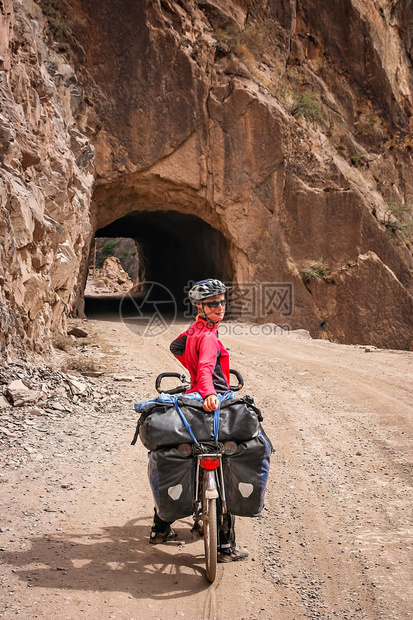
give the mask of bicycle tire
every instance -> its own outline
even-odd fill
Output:
[[[206,503],[206,507],[204,519],[204,543],[206,567],[206,574],[207,580],[211,583],[215,580],[217,567],[217,513],[216,498],[212,499],[203,499]]]

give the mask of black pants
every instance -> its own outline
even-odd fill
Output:
[[[235,517],[229,513],[225,513],[222,524],[219,528],[219,547],[224,550],[235,547]],[[154,511],[154,527],[160,532],[166,532],[173,522],[168,522],[161,519],[158,515],[155,508]]]

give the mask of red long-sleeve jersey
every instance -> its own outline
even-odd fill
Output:
[[[170,344],[170,350],[189,372],[191,377],[191,387],[187,392],[199,392],[203,398],[225,392],[229,390],[229,354],[218,338],[217,325],[211,325],[201,317],[197,317],[196,321],[184,332]]]

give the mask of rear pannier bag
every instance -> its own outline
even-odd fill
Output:
[[[264,499],[272,449],[271,443],[264,433],[260,432],[257,437],[239,444],[236,451],[233,455],[224,457],[224,478],[226,498],[228,511],[234,515],[250,517],[259,516],[264,506]]]
[[[171,521],[192,515],[194,510],[195,479],[196,473],[196,460],[193,456],[183,457],[176,448],[164,448],[149,453],[148,475],[156,509],[160,518],[166,521]]]
[[[163,446],[171,446],[183,443],[192,443],[192,439],[173,403],[159,403],[155,402],[142,410],[138,425],[140,439],[148,450],[155,450]],[[262,418],[260,411],[255,407],[253,399],[249,395],[242,398],[224,399],[221,404],[218,440],[222,442],[229,441],[241,442],[250,439],[258,435]],[[206,412],[202,406],[202,400],[198,401],[191,398],[179,397],[177,402],[190,426],[198,442],[207,442],[214,440],[213,427],[214,413]]]

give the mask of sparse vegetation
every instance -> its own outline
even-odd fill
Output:
[[[128,274],[133,281],[139,276],[143,257],[140,261],[140,256],[143,256],[143,252],[141,252],[139,244],[133,238],[117,237],[97,237],[91,250],[89,261],[89,271],[91,275],[102,268],[104,263],[107,258],[112,257],[118,258],[123,268]]]
[[[399,202],[392,202],[392,201],[387,203],[387,207],[386,216],[394,215],[394,217],[403,219],[409,214],[410,210],[408,205],[403,204]]]
[[[381,111],[365,108],[360,113],[358,119],[355,124],[358,135],[364,135],[373,139],[383,139],[387,133],[387,126],[381,115]]]
[[[95,372],[99,370],[93,359],[86,358],[80,354],[73,356],[66,359],[63,363],[61,367],[62,372],[66,372],[75,371],[82,373],[89,372]]]
[[[261,55],[265,49],[265,29],[264,25],[251,24],[247,24],[245,28],[242,32],[242,37],[240,43],[242,45],[252,53],[255,55]]]
[[[72,30],[68,21],[65,17],[65,0],[41,0],[40,5],[43,12],[47,18],[51,32],[56,39],[63,38],[69,38],[72,34]]]
[[[389,235],[396,236],[405,240],[411,237],[411,235],[413,228],[413,221],[409,206],[398,202],[389,202],[387,205],[387,209],[384,215],[383,222]]]
[[[323,126],[325,122],[322,105],[316,94],[308,91],[304,91],[294,95],[294,102],[290,110],[292,115],[297,118],[303,117],[310,122],[316,125]]]
[[[314,279],[324,279],[329,276],[331,272],[322,256],[319,260],[307,260],[303,265],[301,273],[304,283],[308,283]]]
[[[115,245],[116,245],[115,241],[111,239],[107,239],[104,244],[100,250],[100,255],[98,261],[98,268],[102,268],[104,263],[107,258],[113,256],[114,254]]]
[[[115,246],[115,241],[111,239],[108,239],[103,246],[101,252],[104,254],[106,258],[113,255],[113,251]]]
[[[386,227],[390,232],[395,233],[399,232],[403,235],[409,231],[413,223],[413,222],[400,222],[402,221],[396,219],[388,222],[386,222]]]
[[[366,153],[355,153],[351,158],[351,164],[353,167],[360,168],[364,168],[368,167],[368,154]]]
[[[242,56],[250,54],[254,56],[261,56],[265,49],[265,25],[261,24],[261,25],[250,23],[245,26],[244,30],[233,28],[224,29],[218,27],[214,28],[215,34],[219,41],[225,44],[229,47],[230,51],[237,55]]]

